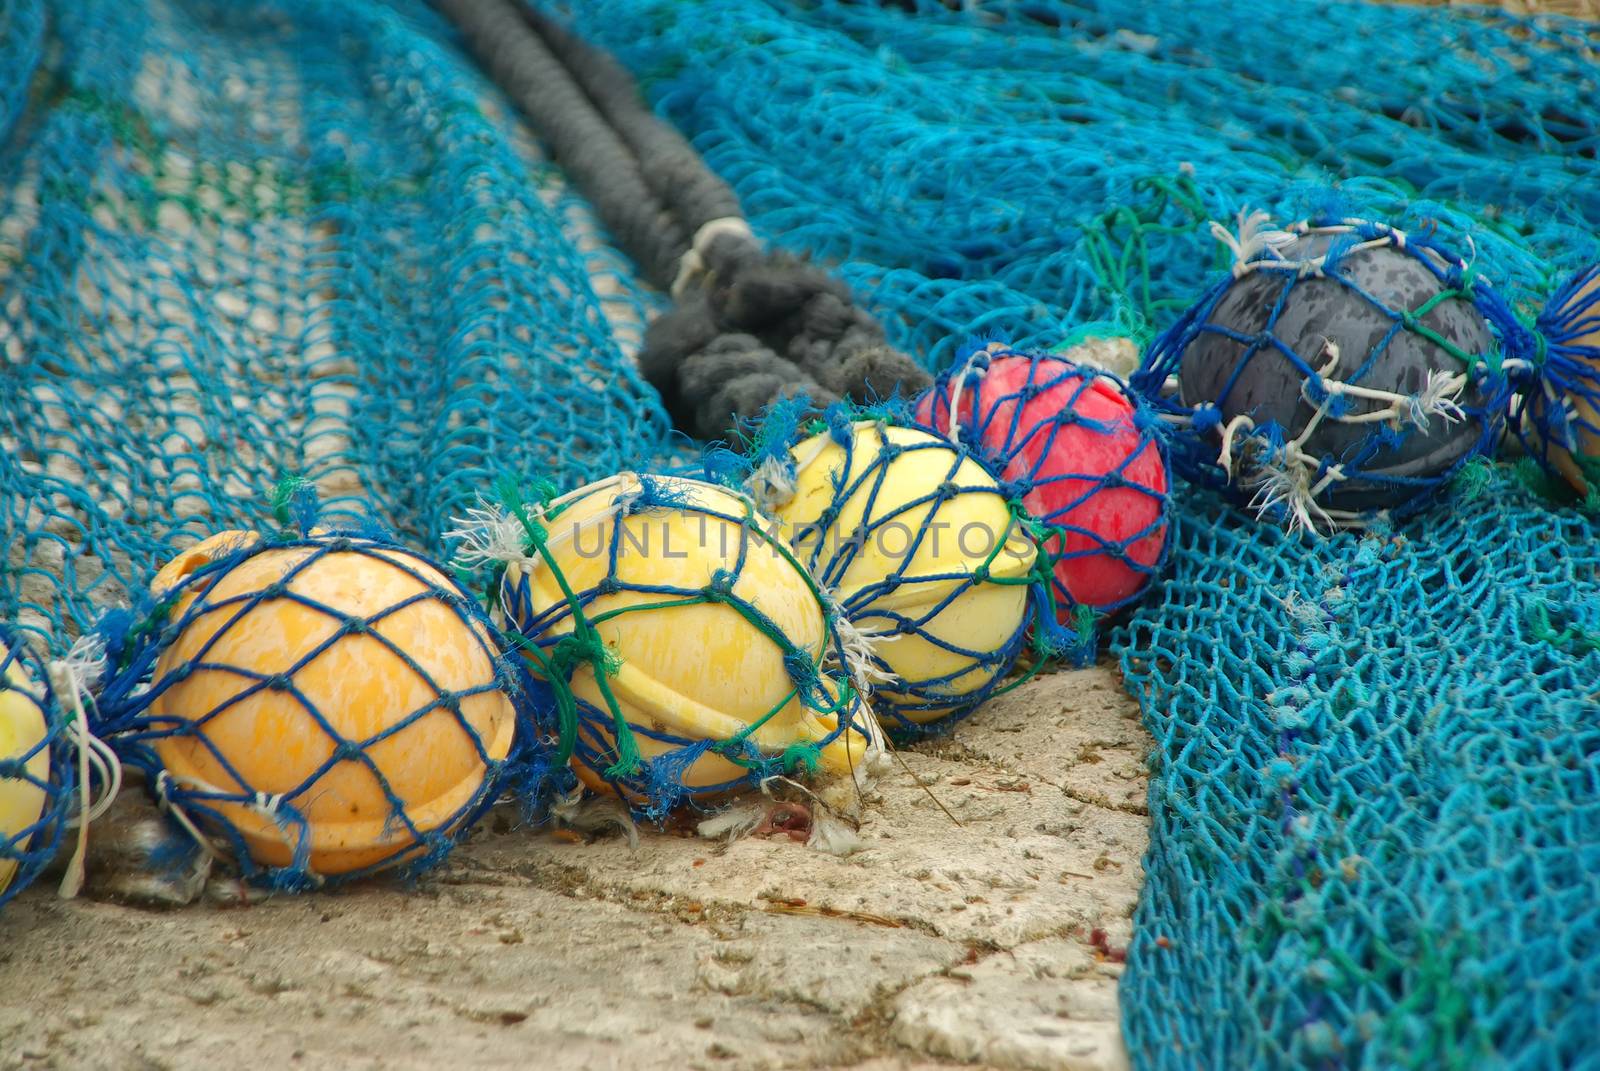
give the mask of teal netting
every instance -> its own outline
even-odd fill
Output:
[[[138,596],[156,566],[196,537],[261,521],[266,493],[286,471],[315,480],[332,519],[370,513],[414,543],[438,552],[442,532],[502,468],[529,470],[566,483],[604,475],[661,447],[667,420],[618,347],[639,330],[643,299],[613,252],[592,249],[556,176],[508,126],[509,109],[463,59],[439,43],[445,27],[424,5],[323,2],[276,4],[11,1],[0,5],[0,101],[24,104],[0,153],[0,530],[6,549],[0,576],[0,615],[59,646],[94,618],[95,607]]]
[[[448,44],[448,30],[418,2],[0,1],[0,342],[0,614],[62,648],[100,605],[141,589],[158,563],[191,537],[259,517],[259,494],[286,469],[310,473],[333,511],[370,509],[427,550],[499,468],[525,469],[569,487],[653,455],[668,443],[664,413],[623,357],[652,298],[581,228],[583,214],[518,133],[505,104]],[[1203,224],[1257,206],[1283,221],[1334,212],[1440,233],[1525,313],[1598,251],[1600,123],[1593,105],[1600,30],[1571,20],[1302,0],[1239,0],[1226,15],[1183,0],[977,0],[962,5],[768,0],[588,0],[570,5],[580,31],[616,52],[739,195],[762,236],[836,260],[903,349],[940,369],[974,333],[1050,349],[1093,320],[1149,338],[1173,321],[1223,263]],[[1593,519],[1547,508],[1500,472],[1471,504],[1453,498],[1387,538],[1298,542],[1180,487],[1169,575],[1123,634],[1121,653],[1155,735],[1150,872],[1125,985],[1126,1034],[1139,1067],[1597,1066],[1588,1038],[1600,1014],[1600,813],[1594,683],[1600,671]],[[1336,684],[1341,665],[1366,691]]]

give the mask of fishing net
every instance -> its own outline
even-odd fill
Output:
[[[841,644],[838,613],[751,499],[722,487],[681,478],[623,474],[546,501],[529,503],[513,488],[506,488],[506,512],[478,511],[484,522],[469,542],[488,566],[499,543],[498,607],[534,672],[553,689],[544,724],[556,762],[572,760],[586,784],[618,795],[640,816],[659,823],[682,805],[709,809],[725,804],[728,793],[798,773],[824,773],[852,789],[876,745],[852,661]]]
[[[1048,558],[1039,551],[1045,529],[1023,508],[1021,488],[1002,482],[969,450],[916,425],[901,407],[885,405],[875,410],[836,404],[816,420],[796,422],[792,406],[774,409],[743,462],[748,480],[805,567],[837,604],[876,679],[871,705],[888,733],[903,740],[946,731],[990,698],[1021,683],[1004,679],[1030,645],[1038,664],[1066,645],[1055,627]]]
[[[1534,371],[1532,338],[1490,284],[1431,240],[1361,220],[1303,221],[1281,231],[1262,231],[1260,216],[1241,222],[1240,235],[1217,232],[1235,247],[1235,267],[1153,344],[1131,382],[1178,422],[1174,454],[1179,471],[1197,482],[1234,487],[1264,517],[1300,527],[1348,526],[1421,508],[1471,458],[1493,450],[1502,438],[1512,376],[1525,385]]]
[[[104,2],[59,5],[17,0],[0,7],[0,40],[22,52],[0,75],[0,102],[19,102],[0,161],[0,526],[6,549],[0,577],[0,615],[57,648],[94,620],[99,607],[136,598],[155,569],[188,543],[222,529],[255,527],[280,476],[297,472],[319,487],[329,521],[372,515],[412,544],[439,552],[441,531],[505,468],[576,483],[654,455],[668,430],[665,415],[619,349],[642,328],[643,301],[617,255],[586,236],[581,213],[471,65],[439,43],[445,29],[423,4]]]
[[[225,532],[190,549],[164,569],[134,611],[112,612],[101,626],[109,677],[98,691],[94,726],[128,764],[142,769],[155,800],[209,851],[214,843],[256,886],[302,890],[397,868],[414,875],[441,862],[463,830],[506,789],[538,791],[547,769],[537,753],[513,747],[520,721],[529,725],[529,689],[519,660],[507,653],[475,598],[426,560],[378,534],[313,528],[308,510],[300,524],[274,534]]]
[[[26,887],[50,863],[60,842],[75,784],[72,752],[67,746],[67,720],[52,690],[48,668],[12,630],[0,627],[0,906]]]
[[[368,510],[426,551],[502,468],[572,486],[654,458],[671,444],[664,411],[627,360],[656,299],[602,243],[495,93],[453,47],[447,25],[418,2],[9,1],[0,10],[0,501],[0,614],[59,652],[102,606],[142,590],[155,567],[197,536],[256,521],[262,493],[287,469],[313,478],[334,516]],[[548,5],[639,75],[652,102],[731,184],[761,238],[829,260],[885,325],[890,343],[938,371],[976,334],[1042,350],[1113,328],[1148,343],[1194,302],[1227,258],[1202,228],[1250,206],[1281,220],[1358,217],[1441,235],[1526,319],[1598,251],[1600,123],[1592,106],[1599,30],[1571,19],[1312,0],[1242,0],[1222,19],[1207,5],[1126,0],[902,1],[591,0]],[[1190,487],[1177,489],[1169,573],[1121,634],[1116,648],[1157,742],[1150,799],[1154,839],[1125,986],[1125,1031],[1137,1066],[1583,1066],[1600,1005],[1600,827],[1594,731],[1595,519],[1527,492],[1516,473],[1465,466],[1454,495],[1391,533],[1292,538]]]

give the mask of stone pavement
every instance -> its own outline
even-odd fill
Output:
[[[1146,845],[1144,733],[1112,670],[1099,668],[1041,677],[978,712],[949,739],[912,749],[867,802],[861,850],[844,858],[809,849],[782,834],[727,841],[644,831],[635,849],[624,836],[514,828],[513,814],[494,815],[444,870],[410,891],[380,885],[229,908],[212,895],[194,906],[162,911],[119,904],[116,874],[97,876],[90,898],[61,903],[42,882],[0,914],[0,1068],[209,1068],[219,1065],[400,1068],[511,1067],[768,1069],[830,1066],[885,1071],[961,1063],[999,1069],[1108,1069],[1124,1067],[1115,993]]]

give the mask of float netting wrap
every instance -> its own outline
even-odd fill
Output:
[[[1151,346],[1131,384],[1178,421],[1173,452],[1177,469],[1197,483],[1232,486],[1262,517],[1297,527],[1330,528],[1423,509],[1465,463],[1497,446],[1503,434],[1512,377],[1524,385],[1533,377],[1535,343],[1491,285],[1471,266],[1429,240],[1361,219],[1308,221],[1266,232],[1260,215],[1241,221],[1238,236],[1217,229],[1237,256],[1231,273],[1216,283]]]
[[[652,298],[604,245],[436,16],[418,1],[9,0],[0,13],[0,615],[61,653],[102,606],[142,591],[157,566],[197,537],[256,518],[258,491],[292,470],[315,479],[332,514],[370,510],[420,549],[439,553],[445,527],[506,469],[571,487],[654,458],[668,441],[666,414],[626,359]],[[654,104],[731,184],[762,239],[832,260],[902,350],[937,372],[976,334],[1042,350],[1110,325],[1149,343],[1228,265],[1204,225],[1256,207],[1281,220],[1358,217],[1428,233],[1464,254],[1526,322],[1596,251],[1600,214],[1595,26],[1570,19],[1313,0],[1239,0],[1227,16],[1181,0],[773,1],[587,0],[542,4],[633,70]],[[1156,741],[1150,799],[1154,838],[1123,1003],[1130,1054],[1138,1067],[1581,1067],[1600,1008],[1600,816],[1593,695],[1600,670],[1596,521],[1472,464],[1442,501],[1391,533],[1293,538],[1186,485],[1175,488],[1168,576],[1136,610],[1116,646]]]
[[[496,572],[497,610],[536,677],[551,693],[543,721],[546,743],[558,763],[573,759],[588,785],[615,793],[643,818],[660,823],[681,806],[719,809],[728,791],[765,786],[770,779],[823,771],[854,780],[865,768],[873,740],[856,664],[841,643],[839,614],[751,499],[721,487],[684,479],[624,473],[552,500],[529,502],[511,485],[501,487],[507,510],[489,529],[507,533],[499,542],[518,548]]]
[[[306,524],[269,536],[225,532],[161,571],[155,590],[132,611],[112,611],[102,622],[109,678],[99,687],[93,726],[127,764],[143,770],[148,791],[200,844],[231,859],[245,878],[265,887],[300,890],[392,869],[417,874],[441,862],[464,830],[505,791],[536,796],[543,788],[549,764],[533,747],[530,682],[474,597],[431,563],[375,531],[333,532]]]
[[[46,665],[15,631],[0,625],[0,907],[30,884],[53,859],[62,837],[76,786],[74,753],[67,743],[69,715],[61,709]]]
[[[946,732],[990,698],[1022,682],[1005,678],[1026,651],[1036,656],[1033,669],[1074,644],[1057,626],[1048,559],[1039,549],[1052,533],[1021,505],[1022,488],[1001,480],[976,452],[915,424],[903,405],[885,403],[874,410],[839,402],[812,421],[796,421],[795,406],[775,405],[742,464],[747,485],[771,510],[798,558],[837,606],[871,666],[873,711],[890,736],[905,740]]]

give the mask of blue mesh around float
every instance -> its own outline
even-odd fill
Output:
[[[956,435],[994,459],[993,464],[1018,490],[1023,508],[1048,529],[1043,546],[1053,568],[1052,583],[1060,619],[1082,629],[1139,599],[1164,564],[1171,505],[1165,436],[1158,416],[1114,374],[1038,352],[1023,353],[995,343],[975,348],[941,376],[917,405],[918,418],[933,427]]]
[[[553,702],[543,708],[543,729],[556,762],[573,761],[587,783],[620,796],[641,818],[660,823],[681,806],[710,809],[725,804],[728,792],[761,786],[771,778],[824,771],[853,780],[874,740],[856,669],[840,640],[838,614],[750,499],[724,488],[685,479],[625,473],[556,498],[546,492],[530,502],[510,484],[502,487],[506,510],[479,533],[480,546],[509,523],[509,553],[493,571],[499,611],[537,679],[551,687]],[[694,643],[700,637],[745,654],[730,666],[719,665],[712,651]],[[662,653],[672,635],[691,645],[685,658]],[[701,632],[681,612],[708,610]]]
[[[17,631],[0,626],[0,907],[32,882],[51,861],[61,840],[76,786],[76,771],[67,741],[69,715],[58,704],[47,667]]]
[[[1535,342],[1491,285],[1473,268],[1428,237],[1408,235],[1387,225],[1355,220],[1312,221],[1266,232],[1260,215],[1242,220],[1239,235],[1217,231],[1235,250],[1232,274],[1218,281],[1151,346],[1131,383],[1175,421],[1173,459],[1180,473],[1199,483],[1228,487],[1265,517],[1295,526],[1326,528],[1421,509],[1469,459],[1494,450],[1503,432],[1512,376],[1529,383],[1538,369]]]
[[[373,530],[342,533],[304,524],[273,534],[225,532],[177,558],[135,610],[112,612],[101,625],[109,669],[98,691],[94,730],[129,765],[142,769],[152,798],[201,844],[230,860],[255,885],[296,891],[391,870],[413,876],[439,863],[466,829],[504,791],[537,796],[552,769],[533,742],[531,682],[472,596],[430,562]]]
[[[1543,350],[1540,361],[1544,373],[1523,402],[1516,430],[1526,450],[1543,468],[1565,480],[1591,510],[1600,510],[1600,262],[1576,272],[1549,299],[1536,322],[1533,342]]]
[[[977,454],[916,423],[902,404],[867,409],[840,402],[815,419],[801,419],[802,405],[775,407],[733,470],[778,522],[779,531],[843,616],[877,679],[870,700],[880,722],[893,738],[910,739],[946,731],[989,698],[1022,682],[1006,678],[1024,652],[1034,654],[1033,669],[1076,642],[1057,627],[1048,558],[1038,549],[1050,535],[1023,506],[1023,487],[998,478]]]

